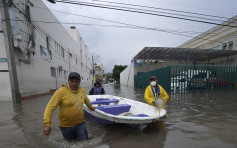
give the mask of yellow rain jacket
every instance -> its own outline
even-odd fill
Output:
[[[152,102],[155,100],[155,96],[153,95],[154,87],[152,92],[152,88],[151,85],[148,85],[145,91],[144,97],[148,104],[155,106],[154,105]],[[168,101],[169,97],[167,93],[163,87],[159,85],[158,86],[160,89],[160,95],[159,97],[163,99],[164,99],[165,103]]]
[[[73,90],[69,87],[68,83],[67,86],[63,85],[55,92],[48,104],[45,110],[44,115],[44,126],[51,126],[51,119],[53,112],[56,108],[58,105],[59,107],[58,117],[60,124],[60,126],[65,127],[72,127],[84,121],[84,117],[83,106],[84,102],[92,111],[95,108],[91,105],[90,101],[87,96],[84,89],[79,87],[78,90]]]

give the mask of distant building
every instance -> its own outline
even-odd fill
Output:
[[[94,65],[95,75],[95,81],[98,81],[103,82],[103,73],[104,69],[103,71],[103,65]]]
[[[17,71],[18,85],[21,97],[44,94],[58,88],[62,85],[67,83],[68,79],[67,79],[70,72],[79,72],[82,78],[80,86],[91,86],[92,78],[92,74],[90,74],[91,66],[88,55],[88,47],[74,26],[67,30],[66,30],[41,0],[32,0],[30,1],[21,1],[21,3],[14,1],[15,5],[10,5],[8,6],[11,22],[11,26],[14,45],[15,66]],[[9,72],[8,59],[6,46],[6,31],[2,24],[0,30],[3,30],[3,33],[0,33],[0,43],[3,43],[0,47],[0,82],[1,86],[0,93],[0,100],[11,100],[11,90]],[[0,17],[3,18],[2,10]],[[45,22],[55,22],[53,23],[43,23]]]

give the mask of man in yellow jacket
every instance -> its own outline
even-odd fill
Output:
[[[93,112],[96,108],[92,106],[89,99],[87,97],[84,89],[80,87],[80,83],[81,79],[79,74],[75,72],[71,72],[69,75],[68,80],[68,84],[66,85],[62,85],[54,94],[48,104],[45,110],[44,115],[44,124],[43,131],[45,135],[49,135],[51,131],[51,119],[53,112],[56,108],[58,106],[59,106],[59,110],[58,117],[60,124],[60,131],[61,131],[64,138],[69,141],[78,140],[76,141],[87,140],[88,136],[84,118],[83,106],[84,102]]]
[[[156,77],[155,76],[151,76],[150,79],[150,85],[148,85],[145,91],[144,97],[148,104],[155,106],[157,106],[156,102],[155,100],[159,98],[159,101],[158,102],[160,106],[162,106],[168,101],[169,97],[167,93],[164,88],[160,85],[159,86],[158,81]]]

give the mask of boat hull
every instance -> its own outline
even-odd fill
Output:
[[[117,123],[132,124],[149,124],[155,122],[159,119],[165,116],[167,110],[161,109],[160,110],[153,106],[137,101],[136,101],[129,99],[116,96],[108,95],[89,95],[88,97],[92,103],[97,109],[95,111],[91,111],[84,103],[84,111],[86,115],[94,119],[98,122],[102,124],[113,124]],[[124,115],[124,113],[128,114],[130,115]],[[111,103],[106,103],[108,102],[113,102]],[[117,100],[119,101],[114,101]]]

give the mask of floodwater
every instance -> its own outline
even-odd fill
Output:
[[[168,113],[168,118],[162,121],[142,129],[137,129],[124,125],[102,125],[89,118],[86,118],[86,124],[90,140],[82,142],[70,143],[64,140],[59,130],[56,109],[53,115],[52,122],[53,122],[51,136],[44,136],[42,132],[43,112],[51,96],[45,96],[27,100],[23,100],[21,105],[12,106],[12,102],[0,102],[0,148],[45,148],[49,147],[56,148],[121,148],[125,147],[148,148],[205,148],[237,148],[237,142],[237,91],[226,91],[224,92],[196,93],[192,94],[171,96],[166,108]],[[109,85],[104,85],[106,93],[129,98],[143,102],[143,92],[135,91],[131,88],[125,86]],[[88,94],[90,88],[85,88]]]

